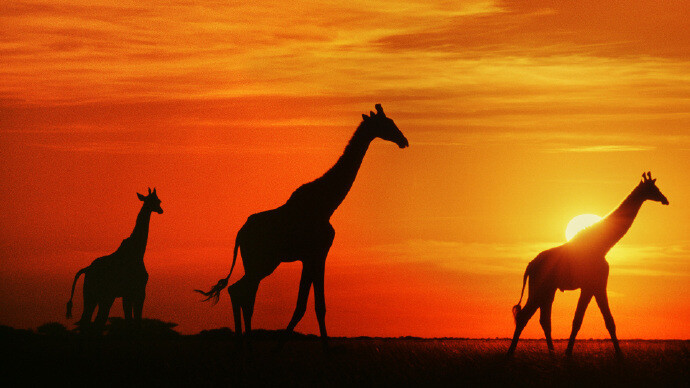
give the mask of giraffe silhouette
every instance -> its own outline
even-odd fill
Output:
[[[615,210],[598,222],[579,232],[569,241],[562,245],[542,252],[528,264],[523,277],[523,285],[519,302],[512,308],[516,326],[512,342],[508,351],[508,356],[512,355],[517,345],[521,332],[536,310],[540,308],[540,323],[546,336],[547,346],[551,352],[554,348],[551,336],[551,309],[556,290],[581,290],[566,351],[566,356],[571,356],[576,336],[581,326],[585,311],[593,296],[596,300],[604,319],[605,325],[610,335],[617,356],[622,355],[616,335],[616,328],[609,306],[607,294],[607,284],[609,269],[605,256],[610,249],[627,233],[645,200],[658,201],[667,206],[669,202],[656,186],[656,179],[651,179],[651,172],[642,173],[642,180]],[[523,309],[520,305],[528,277],[529,285],[528,299]]]
[[[335,236],[335,231],[329,221],[332,215],[344,199],[352,186],[370,143],[376,138],[393,142],[401,148],[408,147],[408,141],[392,120],[386,116],[380,104],[376,104],[377,113],[370,112],[370,116],[363,114],[363,119],[336,164],[321,177],[296,189],[285,204],[275,209],[251,215],[237,234],[230,273],[207,292],[194,290],[206,296],[205,302],[211,299],[216,303],[221,291],[226,287],[235,265],[239,248],[241,252],[245,275],[228,288],[232,304],[236,334],[241,338],[242,334],[241,320],[243,315],[246,334],[251,334],[251,322],[257,290],[261,280],[271,274],[281,262],[301,261],[303,265],[296,308],[285,333],[292,332],[305,313],[308,296],[313,284],[314,289],[315,309],[324,348],[329,348],[325,320],[326,308],[324,292],[324,275],[326,258]]]
[[[124,240],[114,253],[96,259],[88,266],[79,270],[74,279],[70,298],[67,304],[66,318],[71,318],[72,302],[75,286],[80,275],[84,274],[83,296],[84,306],[82,317],[77,323],[82,331],[93,330],[98,334],[102,331],[109,315],[110,308],[117,297],[122,297],[125,320],[131,322],[133,318],[138,327],[141,323],[142,312],[148,275],[143,260],[148,238],[149,226],[152,211],[162,215],[161,202],[154,187],[153,193],[149,187],[147,196],[137,193],[138,197],[143,203],[136,220],[135,226],[130,236]],[[98,312],[92,328],[90,327],[92,315],[98,305]]]

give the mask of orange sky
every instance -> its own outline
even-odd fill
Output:
[[[0,324],[32,328],[50,320],[65,323],[64,310],[74,273],[97,257],[114,251],[131,230],[140,205],[134,193],[156,185],[165,213],[153,216],[146,261],[150,278],[144,316],[177,322],[184,333],[232,325],[228,294],[213,309],[191,290],[212,285],[229,270],[235,234],[249,214],[280,206],[298,186],[319,176],[335,162],[364,113],[379,102],[411,142],[407,150],[378,139],[371,145],[352,191],[331,220],[337,232],[326,270],[327,323],[330,335],[508,337],[514,328],[510,308],[518,300],[524,267],[539,251],[562,243],[567,222],[579,213],[607,214],[635,187],[643,170],[651,170],[671,206],[646,203],[629,233],[610,253],[609,298],[620,338],[690,338],[690,170],[690,36],[687,32],[688,2],[510,1],[429,2],[425,1],[303,1],[286,6],[268,2],[162,2],[83,0],[46,0],[5,3],[0,13]],[[300,264],[283,264],[259,289],[253,327],[276,329],[287,326],[296,301]],[[568,337],[578,292],[558,293],[553,310],[553,333],[556,338]],[[601,315],[592,302],[578,338],[608,338]],[[318,333],[311,295],[309,309],[297,331]],[[531,320],[523,337],[543,338],[537,319]],[[81,314],[81,279],[74,312]],[[111,312],[122,317],[119,301]]]

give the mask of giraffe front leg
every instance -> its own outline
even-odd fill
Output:
[[[142,321],[143,308],[145,297],[145,289],[143,289],[133,296],[131,304],[132,304],[133,322],[136,329],[139,330],[141,329]]]
[[[98,312],[96,318],[94,322],[94,329],[96,334],[102,334],[109,315],[109,312],[111,308],[115,298],[111,297],[107,297],[102,299],[98,304]]]
[[[303,264],[303,268],[301,276],[297,301],[296,307],[292,317],[286,329],[287,334],[291,333],[302,318],[306,311],[309,292],[313,281],[313,273],[312,269]]]
[[[592,298],[592,294],[583,290],[581,293],[576,310],[575,314],[571,333],[566,351],[566,356],[572,356],[572,352],[576,336],[581,326],[584,316],[586,310],[588,305]]]
[[[314,282],[315,310],[319,326],[322,343],[324,350],[328,351],[328,338],[325,321],[326,310],[324,286],[325,266],[325,259],[320,263],[319,263],[315,271]]]
[[[600,292],[595,295],[595,299],[599,307],[604,319],[606,327],[610,334],[616,354],[619,358],[622,354],[616,334],[616,327],[610,309],[609,305],[606,290]]]
[[[274,351],[281,351],[287,341],[289,336],[303,317],[306,311],[309,292],[313,281],[313,274],[312,269],[303,263],[298,295],[296,307],[292,317],[288,325],[280,339]]]
[[[132,302],[131,297],[128,295],[122,297],[122,303],[124,315],[124,318],[127,324],[131,326],[132,315],[133,311],[132,306]]]

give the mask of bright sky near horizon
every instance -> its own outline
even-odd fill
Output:
[[[371,146],[351,192],[331,220],[337,235],[326,265],[327,323],[330,335],[510,337],[514,327],[510,309],[518,300],[524,268],[540,251],[562,243],[568,220],[584,212],[604,216],[629,194],[644,171],[651,170],[671,206],[646,202],[627,236],[610,252],[609,298],[620,338],[690,338],[690,169],[690,45],[688,1],[515,1],[303,1],[287,4],[277,2],[41,0],[13,1],[0,7],[0,296],[0,324],[31,328],[52,320],[67,324],[63,313],[75,272],[98,257],[113,252],[131,231],[140,205],[135,193],[156,186],[165,214],[152,216],[146,263],[150,278],[144,316],[178,323],[185,334],[232,324],[229,299],[224,292],[217,307],[201,303],[193,288],[208,288],[229,271],[236,232],[250,214],[282,205],[297,186],[321,176],[337,159],[364,114],[380,103],[411,143],[407,150],[377,139]],[[296,304],[300,264],[285,264],[261,284],[253,322],[257,328],[285,328]],[[553,336],[568,337],[578,292],[557,293],[553,311]],[[591,304],[578,338],[608,338],[597,304]],[[308,312],[296,330],[318,333],[311,294]],[[522,337],[543,338],[537,319],[533,318]],[[75,316],[81,315],[81,279],[75,301]],[[110,314],[123,316],[118,301]]]

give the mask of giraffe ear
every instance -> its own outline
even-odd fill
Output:
[[[144,196],[141,194],[137,193],[137,195],[139,199],[139,200],[143,201],[145,200],[145,196]]]
[[[366,121],[371,118],[365,114],[362,114],[362,117],[364,121]]]

